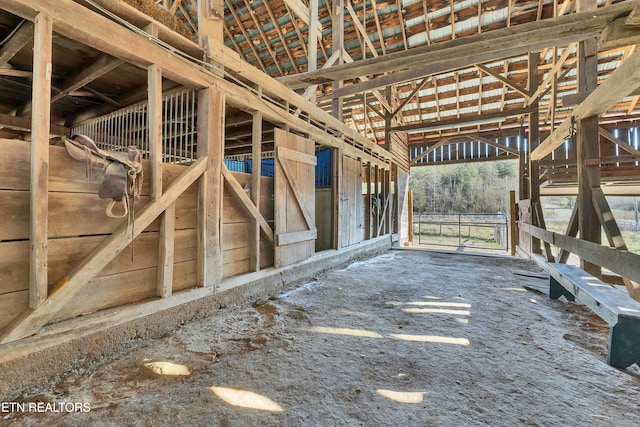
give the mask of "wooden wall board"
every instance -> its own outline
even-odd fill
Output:
[[[85,286],[52,318],[52,322],[94,312],[100,309],[117,306],[155,297],[157,288],[157,268],[147,268],[111,275],[94,278]]]
[[[72,270],[102,242],[108,236],[84,236],[71,238],[53,239],[49,241],[48,262],[48,283],[52,284]],[[22,290],[26,290],[28,286],[28,269],[26,265],[28,261],[28,241],[0,242],[0,294]],[[135,240],[134,253],[134,260],[131,259],[132,251],[128,247],[101,271],[100,276],[109,275],[145,268],[157,267],[158,232],[144,232]],[[195,243],[196,229],[176,230],[175,243],[175,264],[196,259],[196,250]]]
[[[174,263],[172,292],[174,293],[181,290],[188,289],[196,287],[197,275],[197,264],[195,259],[188,261]]]
[[[343,166],[343,175],[342,195],[341,200],[342,206],[340,210],[341,243],[340,247],[346,247],[360,242],[364,240],[364,198],[362,194],[362,165],[360,160],[344,156],[342,164]]]
[[[97,194],[103,177],[103,168],[97,165],[93,167],[90,179],[87,179],[85,164],[70,157],[63,146],[49,146],[49,155],[50,167],[48,184],[50,192],[75,192]],[[7,139],[0,139],[0,171],[2,171],[2,180],[0,180],[0,189],[19,190],[29,190],[30,158],[30,144],[26,141]],[[187,166],[164,163],[163,168],[163,186],[168,186]],[[143,179],[142,195],[148,196],[150,194],[149,179]],[[150,177],[150,169],[148,160],[143,160],[143,177]],[[183,195],[197,195],[197,186],[191,186]]]
[[[316,252],[331,249],[332,215],[333,210],[332,205],[331,188],[316,188],[316,200],[315,198],[316,207],[315,211],[316,219],[317,237],[315,247]]]
[[[49,239],[72,236],[104,234],[110,234],[124,223],[127,219],[109,218],[104,211],[109,201],[99,199],[96,194],[50,192],[48,217],[49,223]],[[24,191],[0,190],[0,237],[0,241],[29,239],[29,192]],[[196,224],[196,197],[181,197],[176,202],[176,229],[194,228]],[[137,213],[149,200],[149,196],[144,196],[133,206]],[[149,227],[149,231],[159,230],[159,220],[155,220]]]
[[[309,230],[315,231],[315,166],[304,162],[293,161],[287,156],[279,159],[278,152],[279,147],[309,155],[314,155],[315,150],[313,141],[284,131],[280,129],[275,129],[276,158],[275,183],[275,215],[276,235]],[[315,239],[275,247],[275,267],[282,267],[310,257],[315,253]]]
[[[0,330],[4,328],[8,325],[29,307],[29,292],[27,289],[22,291],[12,292],[0,295]]]

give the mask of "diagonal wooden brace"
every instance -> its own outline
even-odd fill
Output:
[[[29,309],[20,316],[0,334],[0,344],[11,342],[34,334],[54,316],[84,287],[107,265],[159,216],[190,186],[205,172],[207,165],[207,157],[201,157],[169,185],[165,193],[155,202],[151,202],[144,206],[136,218],[134,224],[134,233],[126,232],[128,226],[126,222],[121,226],[90,255],[68,275],[55,284],[44,304],[35,309]]]

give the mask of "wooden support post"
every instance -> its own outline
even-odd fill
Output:
[[[532,161],[529,156],[528,168],[529,188],[528,194],[534,214],[534,224],[541,225],[535,220],[539,218],[535,213],[537,205],[540,205],[539,170],[539,166],[537,161]],[[534,110],[529,115],[529,155],[539,144],[539,113],[538,109],[539,103],[537,99],[531,105]],[[535,52],[529,54],[528,89],[531,93],[535,93],[538,88],[538,66],[540,57],[539,53]],[[532,237],[531,246],[531,253],[540,253],[540,240]],[[540,206],[540,213],[542,211]]]
[[[592,201],[592,188],[600,188],[600,164],[592,165],[591,160],[600,158],[598,115],[578,119],[577,126],[576,144],[577,152],[578,194],[578,226],[581,239],[595,243],[601,243],[601,225]],[[595,38],[578,43],[578,92],[591,92],[597,88],[597,47]],[[601,277],[601,267],[581,259],[581,268],[596,277]]]
[[[150,160],[150,192],[152,201],[158,200],[162,193],[162,171],[163,153],[162,112],[162,74],[160,69],[156,64],[152,64],[148,69],[148,120],[149,138]]]
[[[385,205],[384,214],[384,235],[391,233],[390,221],[392,208],[392,202],[390,190],[390,169],[386,169],[384,176],[384,207]]]
[[[148,78],[148,118],[150,161],[150,196],[152,201],[156,201],[161,197],[163,189],[162,182],[163,145],[162,120],[162,74],[160,69],[155,63],[147,68]],[[163,298],[170,297],[172,293],[175,235],[175,203],[172,203],[160,217],[160,223],[157,284],[157,295]]]
[[[526,135],[523,127],[521,126],[519,135],[520,145],[519,150],[520,152],[518,160],[519,164],[519,175],[518,188],[519,192],[518,196],[518,200],[524,200],[529,198],[528,171],[528,149],[529,148],[525,149],[525,141]]]
[[[575,237],[578,231],[578,207],[580,204],[577,200],[573,210],[569,221],[567,227],[565,234],[566,236]],[[571,253],[561,248],[556,258],[556,263],[566,263]]]
[[[375,164],[374,171],[374,191],[376,203],[376,206],[374,218],[374,237],[379,237],[379,229],[381,217],[381,210],[383,206],[380,195],[380,188],[379,184],[381,175],[379,166]]]
[[[160,218],[159,249],[159,259],[157,285],[157,294],[162,298],[167,298],[172,295],[173,281],[174,256],[175,236],[175,203],[171,203],[167,208]]]
[[[337,0],[332,3],[333,9],[332,40],[332,48],[333,52],[340,52],[344,51],[344,17],[345,7],[344,0]],[[340,120],[343,120],[343,99],[339,97],[334,97],[332,100],[332,116]],[[332,93],[334,93],[343,86],[343,81],[335,81],[332,85]],[[341,64],[344,63],[343,54],[338,59],[337,64]]]
[[[343,150],[338,148],[332,150],[332,204],[333,208],[332,219],[332,247],[335,249],[340,249],[342,241],[341,223],[343,212],[342,200],[343,198],[343,170]]]
[[[50,104],[52,69],[52,20],[49,16],[38,14],[35,19],[33,62],[33,77],[32,98],[33,106],[31,120],[32,133],[30,175],[30,261],[29,306],[33,309],[37,308],[43,304],[47,298],[48,286],[47,270],[48,266],[48,195]]]
[[[408,242],[413,243],[413,195],[412,190],[408,190]]]
[[[627,251],[628,249],[604,194],[601,188],[592,188],[592,201],[599,219],[609,243],[609,245],[619,250]],[[629,296],[640,302],[640,284],[632,281],[624,276],[623,281],[627,289]]]
[[[201,47],[205,48],[205,52],[209,52],[209,49],[215,47],[217,43],[223,43],[223,26],[224,0],[197,0],[198,6],[198,41]]]
[[[318,6],[319,0],[310,0],[308,35],[308,72],[316,71],[317,67],[318,37]],[[314,103],[316,99],[315,90],[309,94],[309,100]]]
[[[222,278],[222,163],[224,144],[224,134],[225,98],[223,92],[211,87],[200,90],[198,96],[198,157],[207,157],[207,170],[199,180],[198,209],[197,276],[197,285],[211,287],[215,290]]]
[[[365,168],[365,181],[366,185],[365,204],[365,240],[370,240],[372,236],[371,225],[372,214],[371,210],[372,200],[372,167],[371,162],[367,162]]]
[[[262,144],[262,129],[263,121],[261,112],[256,112],[253,114],[252,129],[252,168],[250,192],[252,201],[258,210],[260,210],[261,187],[260,182],[261,182]],[[255,219],[251,219],[250,246],[250,267],[251,271],[260,271],[260,225]]]
[[[510,212],[510,232],[511,242],[510,253],[513,257],[516,253],[516,247],[517,249],[519,239],[517,223],[518,219],[518,206],[516,200],[516,192],[512,190],[509,192]]]
[[[537,225],[542,229],[546,230],[546,226],[543,213],[542,207],[539,203],[534,206],[534,213],[536,220]],[[544,251],[545,257],[548,262],[553,262],[555,259],[552,252],[551,248],[550,243],[545,241],[544,244]]]
[[[398,172],[398,168],[396,164],[392,164],[391,182],[392,188],[393,201],[392,208],[390,215],[391,220],[390,223],[391,228],[391,232],[395,234],[399,234],[400,222],[400,215],[402,208],[399,204],[399,191]]]

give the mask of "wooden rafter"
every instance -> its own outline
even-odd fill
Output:
[[[635,155],[640,155],[640,150],[635,149],[635,148],[625,141],[621,139],[616,137],[611,133],[605,129],[599,126],[599,134],[603,137],[617,145],[624,150],[629,153]]]
[[[574,110],[572,117],[579,119],[601,114],[621,99],[633,92],[640,86],[640,51],[637,51],[628,59],[623,63]],[[571,118],[567,118],[562,123],[535,151],[531,153],[531,158],[535,160],[540,160],[550,153],[562,144],[571,126]]]
[[[371,0],[374,17],[375,25],[376,23],[376,28],[378,35],[382,52],[383,54],[387,53],[382,30],[379,17],[377,3],[376,5],[376,0]]]
[[[233,6],[230,2],[230,0],[224,0],[227,4],[227,10],[229,10],[234,18],[234,19],[240,30],[245,38],[245,40],[261,68],[266,73],[266,67],[255,48],[250,37],[246,31],[245,27],[241,21],[238,15]]]
[[[528,105],[532,105],[535,101],[540,99],[546,91],[551,89],[550,85],[555,78],[557,78],[557,74],[562,70],[562,68],[569,57],[576,47],[574,43],[565,48],[562,54],[555,63],[544,80],[539,86],[537,90],[531,95],[528,101]]]
[[[305,22],[309,27],[310,23],[310,14],[309,9],[302,1],[298,0],[284,0],[284,2],[290,10],[292,10],[296,16]],[[315,24],[317,24],[319,30],[317,34],[318,39],[322,39],[322,35],[323,27],[319,21]]]
[[[414,165],[423,158],[426,157],[438,148],[442,146],[451,140],[454,137],[445,137],[447,138],[443,138],[429,147],[429,148],[415,157],[410,161],[410,165]]]
[[[402,10],[403,9],[401,0],[396,0],[396,3],[398,18],[400,25],[399,24],[401,32],[404,47],[404,51],[408,49],[408,45],[406,31],[404,23],[405,21]],[[382,41],[384,39],[381,39],[381,44],[383,44]]]
[[[293,68],[297,74],[299,72],[299,68],[293,55],[289,47],[289,44],[286,39],[282,31],[281,27],[277,23],[277,19],[274,14],[272,9],[268,1],[263,3],[272,23],[274,23],[274,27],[288,56]]]
[[[596,36],[614,19],[631,11],[634,6],[626,3],[620,3],[607,8],[568,15],[552,20],[527,23],[518,25],[518,32],[511,28],[497,29],[487,33],[466,37],[463,44],[451,41],[413,48],[407,51],[395,52],[381,57],[364,59],[355,63],[336,66],[331,69],[284,77],[280,80],[291,88],[305,87],[310,81],[314,83],[347,80],[360,76],[388,72],[394,72],[389,76],[373,79],[365,85],[361,83],[346,87],[341,90],[350,88],[350,92],[341,92],[340,96],[356,93],[375,87],[386,86],[403,81],[411,80],[438,72],[453,70],[499,58],[511,57],[544,48],[551,44],[564,45]],[[422,75],[411,74],[415,68],[421,68]],[[495,43],[495,39],[500,39],[501,43]]]
[[[281,75],[285,74],[284,73],[276,54],[273,50],[270,42],[263,30],[262,25],[258,21],[253,10],[251,5],[248,0],[243,0],[248,12],[247,14],[250,15],[255,27],[258,31],[260,35],[262,42],[264,43],[267,50],[272,58],[275,65]],[[284,44],[286,45],[286,41]]]
[[[528,99],[531,95],[529,91],[510,80],[506,77],[499,74],[495,72],[491,69],[481,64],[476,64],[475,66],[477,69],[501,82],[512,89],[526,97]]]

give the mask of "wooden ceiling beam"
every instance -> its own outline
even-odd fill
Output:
[[[531,93],[524,88],[518,85],[507,78],[495,72],[489,68],[481,64],[476,64],[475,67],[479,70],[492,77],[500,81],[512,89],[521,94],[527,98],[531,97]]]
[[[602,114],[622,99],[635,91],[640,85],[640,50],[632,55],[625,61],[600,85],[580,104],[574,110],[572,116],[565,119],[551,135],[531,153],[531,159],[536,160],[541,160],[562,144],[571,127],[573,117],[577,120],[584,118]]]
[[[309,26],[310,24],[310,12],[308,7],[300,0],[283,0],[287,5],[294,13],[297,17],[301,19]],[[322,40],[322,33],[324,29],[322,25],[316,17],[318,31],[317,36],[319,40]]]
[[[7,64],[17,53],[33,39],[34,33],[34,24],[29,21],[25,21],[20,26],[15,33],[0,49],[0,66]]]
[[[483,116],[475,115],[449,118],[440,120],[422,122],[393,128],[392,131],[418,132],[422,130],[427,131],[437,128],[458,128],[466,126],[474,125],[481,121],[483,122],[489,120],[497,121],[508,118],[506,117],[518,116],[529,113],[533,111],[531,108],[523,108],[519,109],[506,109],[503,111],[499,111],[481,115]]]
[[[628,15],[635,6],[635,2],[623,2],[609,7],[587,12],[571,14],[554,19],[526,23],[509,28],[498,29],[490,32],[449,41],[415,48],[405,51],[390,53],[381,57],[364,59],[354,63],[336,66],[331,69],[282,77],[279,81],[292,88],[298,88],[313,84],[353,79],[357,77],[392,72],[389,76],[376,79],[341,89],[340,97],[376,87],[385,86],[403,81],[415,79],[438,72],[453,70],[499,58],[506,58],[545,48],[551,45],[564,45],[597,36],[607,25],[617,18]],[[422,67],[422,75],[406,75],[417,67]]]

